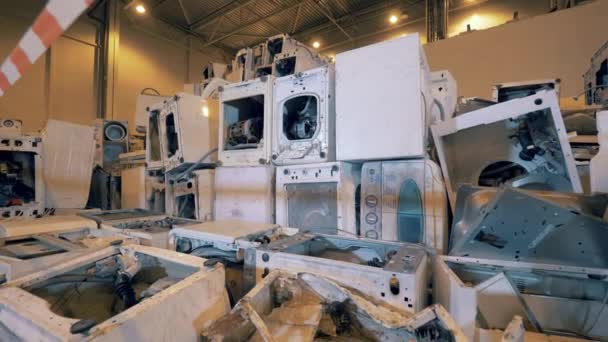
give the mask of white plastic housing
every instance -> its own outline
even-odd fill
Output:
[[[274,79],[274,94],[272,162],[277,165],[302,164],[335,161],[335,72],[332,64],[318,68],[293,75]],[[304,123],[297,126],[290,124],[293,115],[299,111],[303,111],[309,102],[311,109],[307,112],[316,114],[313,121],[315,127],[311,137],[305,132],[292,132],[297,129],[305,130]],[[305,103],[304,107],[299,103],[295,106],[290,105],[300,99],[306,99],[310,101]]]
[[[276,206],[277,224],[286,227],[291,227],[303,230],[309,230],[317,233],[334,234],[349,236],[358,236],[356,204],[356,192],[361,180],[361,165],[343,162],[330,162],[330,163],[284,166],[277,168],[276,189]]]
[[[0,136],[0,152],[11,154],[14,153],[16,158],[21,160],[30,159],[30,170],[23,170],[31,178],[31,184],[26,184],[34,190],[34,198],[32,201],[18,205],[0,207],[0,219],[4,218],[21,217],[31,217],[43,214],[46,202],[46,198],[43,161],[42,158],[43,148],[40,136],[26,135],[16,135],[11,134]]]
[[[166,172],[175,172],[186,168],[190,165],[198,162],[204,154],[208,152],[216,146],[212,139],[208,117],[204,116],[202,107],[203,103],[202,97],[184,93],[179,93],[172,99],[166,102],[160,116],[161,152],[164,167]]]
[[[238,167],[219,167],[215,169],[215,211],[214,220],[221,220],[234,219],[261,223],[275,223],[275,205],[274,207],[275,195],[274,187],[275,179],[275,170],[274,166],[266,165],[264,166]]]
[[[360,160],[376,160],[420,157],[424,156],[427,143],[427,130],[432,102],[430,87],[430,74],[418,33],[336,54],[336,137],[337,161]],[[370,69],[369,66],[378,66]]]
[[[220,93],[219,130],[218,158],[223,166],[253,166],[263,164],[268,164],[270,161],[272,136],[272,116],[273,102],[272,91],[274,78],[271,76],[265,76],[250,81],[227,85],[223,89]],[[230,148],[228,144],[227,134],[228,126],[236,122],[242,121],[245,117],[240,117],[248,108],[247,99],[260,99],[263,105],[262,112],[248,113],[254,114],[262,118],[262,138],[258,143],[252,144],[247,148]]]
[[[390,241],[404,241],[424,244],[435,249],[440,253],[446,253],[448,238],[448,219],[447,212],[448,202],[440,167],[432,161],[427,159],[377,162],[368,162],[363,164],[361,175],[361,236],[372,239],[378,239]]]

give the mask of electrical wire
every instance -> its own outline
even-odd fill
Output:
[[[171,180],[176,181],[182,180],[183,179],[191,173],[194,169],[202,164],[208,157],[214,153],[218,152],[218,148],[214,148],[202,156],[199,160],[184,171],[174,176]],[[216,165],[214,164],[209,164],[212,165]]]
[[[149,87],[143,89],[142,90],[140,93],[142,95],[143,95],[147,92],[146,91],[150,90],[156,93],[155,94],[155,95],[160,96],[161,96],[160,92],[157,90],[153,88]]]

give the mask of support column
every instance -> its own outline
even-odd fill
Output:
[[[118,79],[118,66],[120,39],[120,21],[121,7],[118,0],[108,0],[107,5],[106,40],[105,70],[104,81],[104,107],[105,113],[104,117],[108,119],[114,119],[118,114],[118,95],[117,91]]]

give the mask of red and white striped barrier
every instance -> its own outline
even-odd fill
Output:
[[[0,97],[18,80],[22,77],[25,72],[61,35],[66,29],[96,0],[50,0],[20,41],[0,67]]]

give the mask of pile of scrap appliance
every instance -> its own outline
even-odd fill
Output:
[[[585,102],[561,101],[559,78],[497,84],[491,87],[492,99],[458,97],[456,81],[448,70],[430,72],[417,33],[337,54],[334,61],[286,35],[275,36],[256,46],[240,50],[230,64],[211,63],[202,70],[203,81],[173,96],[139,95],[134,123],[100,120],[89,126],[51,120],[40,134],[23,134],[20,120],[0,119],[0,340],[5,341],[473,341],[557,341],[608,340],[608,198],[607,151],[600,151],[598,141],[608,141],[607,44],[592,57],[590,70],[584,75]]]

